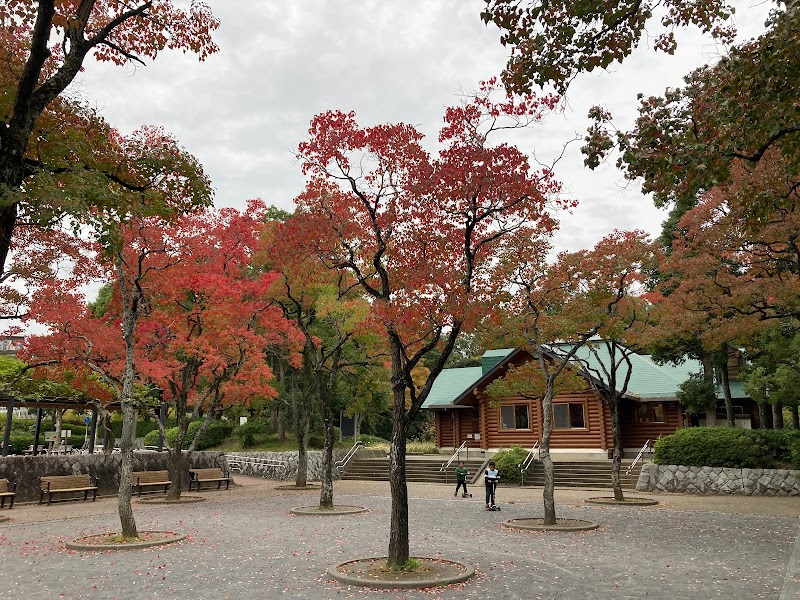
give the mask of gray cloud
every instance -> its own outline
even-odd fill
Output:
[[[457,102],[457,95],[502,69],[507,52],[499,43],[498,32],[479,21],[483,0],[406,0],[402,2],[326,0],[208,0],[223,25],[216,36],[222,52],[199,64],[191,55],[165,54],[149,66],[133,70],[90,63],[79,85],[82,94],[124,132],[144,123],[162,124],[201,160],[214,182],[219,206],[243,206],[246,199],[257,196],[289,210],[304,181],[291,151],[305,138],[311,116],[328,109],[356,110],[361,124],[404,121],[417,125],[430,137],[428,144],[433,150],[444,107]],[[621,127],[629,126],[635,117],[635,93],[655,94],[680,83],[686,71],[714,59],[717,49],[695,32],[681,32],[679,53],[669,57],[643,48],[613,72],[583,75],[572,86],[564,115],[552,115],[543,126],[511,138],[522,148],[547,163],[560,154],[564,142],[585,130],[587,108],[601,103],[613,111]],[[568,148],[556,171],[569,196],[582,202],[572,215],[564,218],[557,240],[558,247],[572,249],[590,246],[614,228],[641,228],[656,234],[664,217],[640,192],[637,183],[627,185],[613,165],[605,165],[593,173],[584,168],[577,143]],[[748,37],[758,32],[769,7],[738,2],[739,22]]]

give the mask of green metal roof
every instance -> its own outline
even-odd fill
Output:
[[[423,404],[422,408],[430,408],[447,406],[451,406],[453,401],[472,388],[483,375],[483,371],[482,367],[465,367],[459,368],[444,369],[438,376],[428,396]]]
[[[626,395],[644,400],[652,399],[677,399],[677,392],[681,384],[688,379],[690,374],[702,372],[702,365],[700,361],[692,359],[688,359],[679,364],[655,364],[650,355],[630,354],[632,371]],[[599,369],[600,361],[608,366],[611,362],[605,344],[597,342],[594,346],[597,355],[587,347],[583,347],[576,353],[579,359],[586,362],[590,367],[594,367]],[[742,383],[738,381],[730,381],[732,398],[745,398],[750,397],[742,390]],[[626,371],[624,362],[618,371],[618,390],[621,389]],[[718,397],[723,398],[721,387],[717,386]]]
[[[501,362],[516,349],[513,348],[508,348],[504,349],[487,350],[482,356],[482,364],[483,374],[487,373],[498,364]]]
[[[630,358],[632,365],[632,372],[626,395],[635,399],[647,400],[668,399],[675,399],[680,384],[687,380],[690,374],[702,372],[702,364],[696,360],[689,359],[678,365],[667,364],[661,365],[656,364],[649,355],[632,354]],[[457,407],[454,402],[471,389],[491,370],[511,354],[515,349],[498,349],[484,352],[482,367],[475,367],[444,369],[437,378],[428,397],[424,403],[423,408]],[[605,344],[598,343],[593,346],[597,352],[597,357],[586,347],[581,348],[577,354],[579,359],[594,367],[599,367],[600,361],[610,365],[610,360]],[[748,398],[740,381],[730,381],[732,398]],[[717,385],[718,397],[722,398],[721,388]],[[624,379],[624,369],[618,373]]]

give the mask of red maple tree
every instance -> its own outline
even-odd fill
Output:
[[[299,209],[314,224],[306,242],[327,267],[348,272],[370,299],[372,316],[382,327],[390,350],[393,414],[390,461],[392,511],[388,558],[390,565],[403,565],[409,557],[408,502],[405,469],[406,434],[448,358],[461,331],[471,328],[492,304],[501,284],[496,257],[514,236],[531,240],[549,236],[557,223],[550,210],[570,203],[557,200],[559,186],[548,169],[535,171],[522,151],[506,143],[490,144],[498,130],[534,124],[557,104],[556,96],[515,98],[506,94],[495,101],[496,82],[490,81],[461,105],[447,109],[439,140],[444,148],[433,158],[422,148],[422,134],[410,125],[398,124],[361,128],[352,113],[329,111],[312,119],[309,140],[299,146],[299,155],[309,179],[305,192],[297,199]],[[411,374],[429,352],[437,348],[442,351],[422,383],[415,384]]]

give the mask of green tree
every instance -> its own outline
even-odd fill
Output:
[[[64,93],[84,66],[87,56],[121,65],[144,64],[144,58],[154,59],[166,48],[194,52],[202,59],[218,50],[210,35],[220,25],[203,2],[193,2],[187,10],[173,2],[89,0],[71,2],[21,0],[0,4],[0,116],[0,276],[4,273],[12,238],[20,216],[40,223],[49,221],[60,214],[85,214],[97,202],[103,206],[109,199],[103,191],[110,185],[117,185],[137,193],[147,180],[128,178],[122,163],[106,156],[102,149],[114,137],[93,111],[64,97]]]
[[[485,0],[486,6],[481,16],[486,23],[492,23],[501,29],[501,43],[511,48],[511,54],[504,75],[505,84],[516,92],[529,92],[534,86],[543,87],[552,85],[562,94],[578,74],[620,63],[637,47],[644,35],[654,38],[651,43],[654,49],[672,54],[677,46],[674,33],[680,27],[693,26],[723,42],[731,42],[736,31],[727,23],[735,11],[730,3],[720,0],[618,0],[610,2],[597,0]]]

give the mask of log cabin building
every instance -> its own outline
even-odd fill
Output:
[[[480,449],[490,453],[514,445],[530,449],[542,436],[542,401],[520,397],[489,397],[486,387],[505,373],[510,365],[518,366],[534,358],[524,349],[501,349],[484,352],[481,366],[446,369],[440,374],[423,406],[435,415],[435,444],[441,451],[451,451],[468,441],[470,449]],[[689,360],[677,366],[655,364],[649,356],[633,354],[631,358],[633,368],[627,392],[621,402],[621,422],[625,455],[635,455],[649,438],[653,443],[660,435],[668,435],[687,423],[688,418],[676,395],[679,386],[692,373],[701,371],[700,362]],[[587,388],[557,395],[553,401],[553,428],[551,438],[551,454],[555,459],[608,458],[613,448],[610,409],[592,389],[587,380]],[[739,382],[731,381],[738,425],[750,428],[753,402],[744,393]],[[722,404],[720,416],[724,419],[725,410]],[[588,350],[583,358],[588,360]]]

